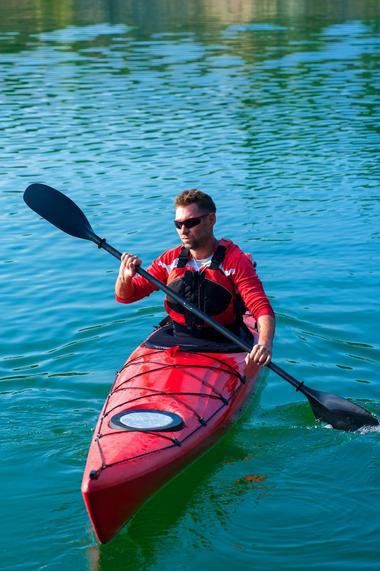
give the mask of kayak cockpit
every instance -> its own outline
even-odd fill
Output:
[[[202,337],[196,337],[189,334],[182,334],[174,333],[174,329],[172,323],[159,328],[150,335],[143,344],[146,348],[155,349],[165,349],[179,346],[183,351],[192,352],[219,353],[231,353],[242,352],[242,349],[235,343],[225,338],[210,339]],[[242,326],[239,332],[239,338],[253,346],[254,338],[248,327]]]

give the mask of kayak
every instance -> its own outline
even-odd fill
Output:
[[[170,325],[165,325],[154,332],[133,352],[118,374],[100,414],[90,446],[82,483],[82,494],[96,537],[100,543],[107,543],[149,497],[219,439],[229,425],[238,418],[249,396],[257,387],[260,367],[256,367],[248,379],[245,375],[245,353],[235,344],[229,341],[191,339],[178,343]],[[252,346],[257,337],[254,318],[249,314],[243,317],[245,335],[250,337]]]

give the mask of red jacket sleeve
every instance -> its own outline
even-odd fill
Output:
[[[257,320],[261,315],[269,315],[274,317],[274,312],[266,295],[262,284],[256,272],[254,265],[247,255],[242,252],[238,247],[234,245],[229,263],[233,272],[231,272],[235,287],[242,298],[247,308]]]

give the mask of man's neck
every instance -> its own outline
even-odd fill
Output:
[[[190,249],[190,253],[194,259],[201,260],[205,259],[211,256],[214,252],[216,248],[218,240],[213,236],[209,241],[208,243],[201,247],[196,249]]]

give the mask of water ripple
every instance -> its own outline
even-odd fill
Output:
[[[61,1],[59,11],[51,5],[19,0],[0,6],[1,132],[3,139],[0,186],[2,321],[0,373],[2,415],[4,517],[9,535],[5,569],[88,568],[86,547],[95,545],[79,495],[80,477],[95,420],[117,369],[164,314],[160,292],[134,306],[115,304],[113,289],[119,263],[91,244],[63,235],[25,207],[21,194],[30,182],[45,182],[65,192],[84,209],[96,232],[122,251],[135,251],[147,266],[161,251],[174,245],[172,197],[183,188],[200,187],[213,195],[218,205],[217,236],[231,237],[253,256],[277,314],[275,361],[314,388],[345,395],[380,415],[377,367],[380,351],[378,331],[379,237],[378,88],[378,11],[374,3],[266,2],[130,2],[94,3]],[[377,566],[377,449],[378,431],[348,435],[329,430],[316,421],[302,396],[270,371],[259,400],[236,431],[154,498],[110,547],[92,553],[93,568],[154,569],[161,567],[223,569],[234,563],[235,569],[349,569],[354,571]]]

